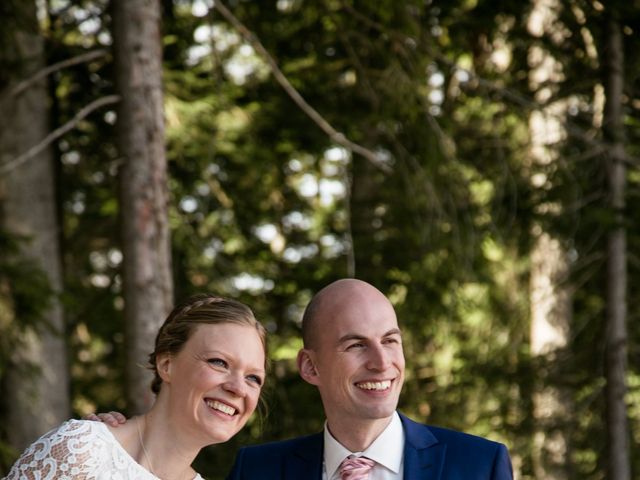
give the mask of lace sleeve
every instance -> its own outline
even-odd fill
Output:
[[[95,449],[95,437],[90,422],[71,420],[66,422],[59,427],[45,434],[27,448],[13,466],[6,480],[26,480],[73,479],[84,480],[95,479],[100,456],[100,449]]]

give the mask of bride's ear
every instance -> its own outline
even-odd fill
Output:
[[[172,363],[172,357],[168,354],[164,354],[157,357],[156,362],[156,368],[159,375],[162,379],[164,383],[171,383]]]

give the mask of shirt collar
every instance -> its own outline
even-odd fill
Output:
[[[398,413],[394,412],[390,423],[366,450],[362,452],[352,452],[347,449],[334,438],[329,431],[325,421],[324,432],[324,464],[328,479],[331,479],[344,459],[350,455],[367,457],[395,473],[399,473],[402,463],[405,439],[402,424]]]

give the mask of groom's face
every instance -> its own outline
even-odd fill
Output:
[[[351,291],[342,301],[338,300],[323,316],[322,325],[317,328],[315,348],[306,350],[314,367],[315,375],[305,379],[318,387],[330,425],[339,422],[344,425],[363,420],[378,420],[390,417],[396,409],[404,378],[405,363],[403,353],[401,334],[393,307],[381,293],[373,289]]]

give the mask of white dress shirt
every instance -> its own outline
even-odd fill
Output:
[[[347,449],[334,438],[329,431],[325,421],[324,434],[323,480],[340,480],[339,467],[343,460],[351,455],[358,457],[365,456],[376,462],[369,475],[369,480],[403,480],[403,457],[405,438],[401,421],[398,413],[394,412],[391,422],[366,450],[362,452],[352,452]]]

